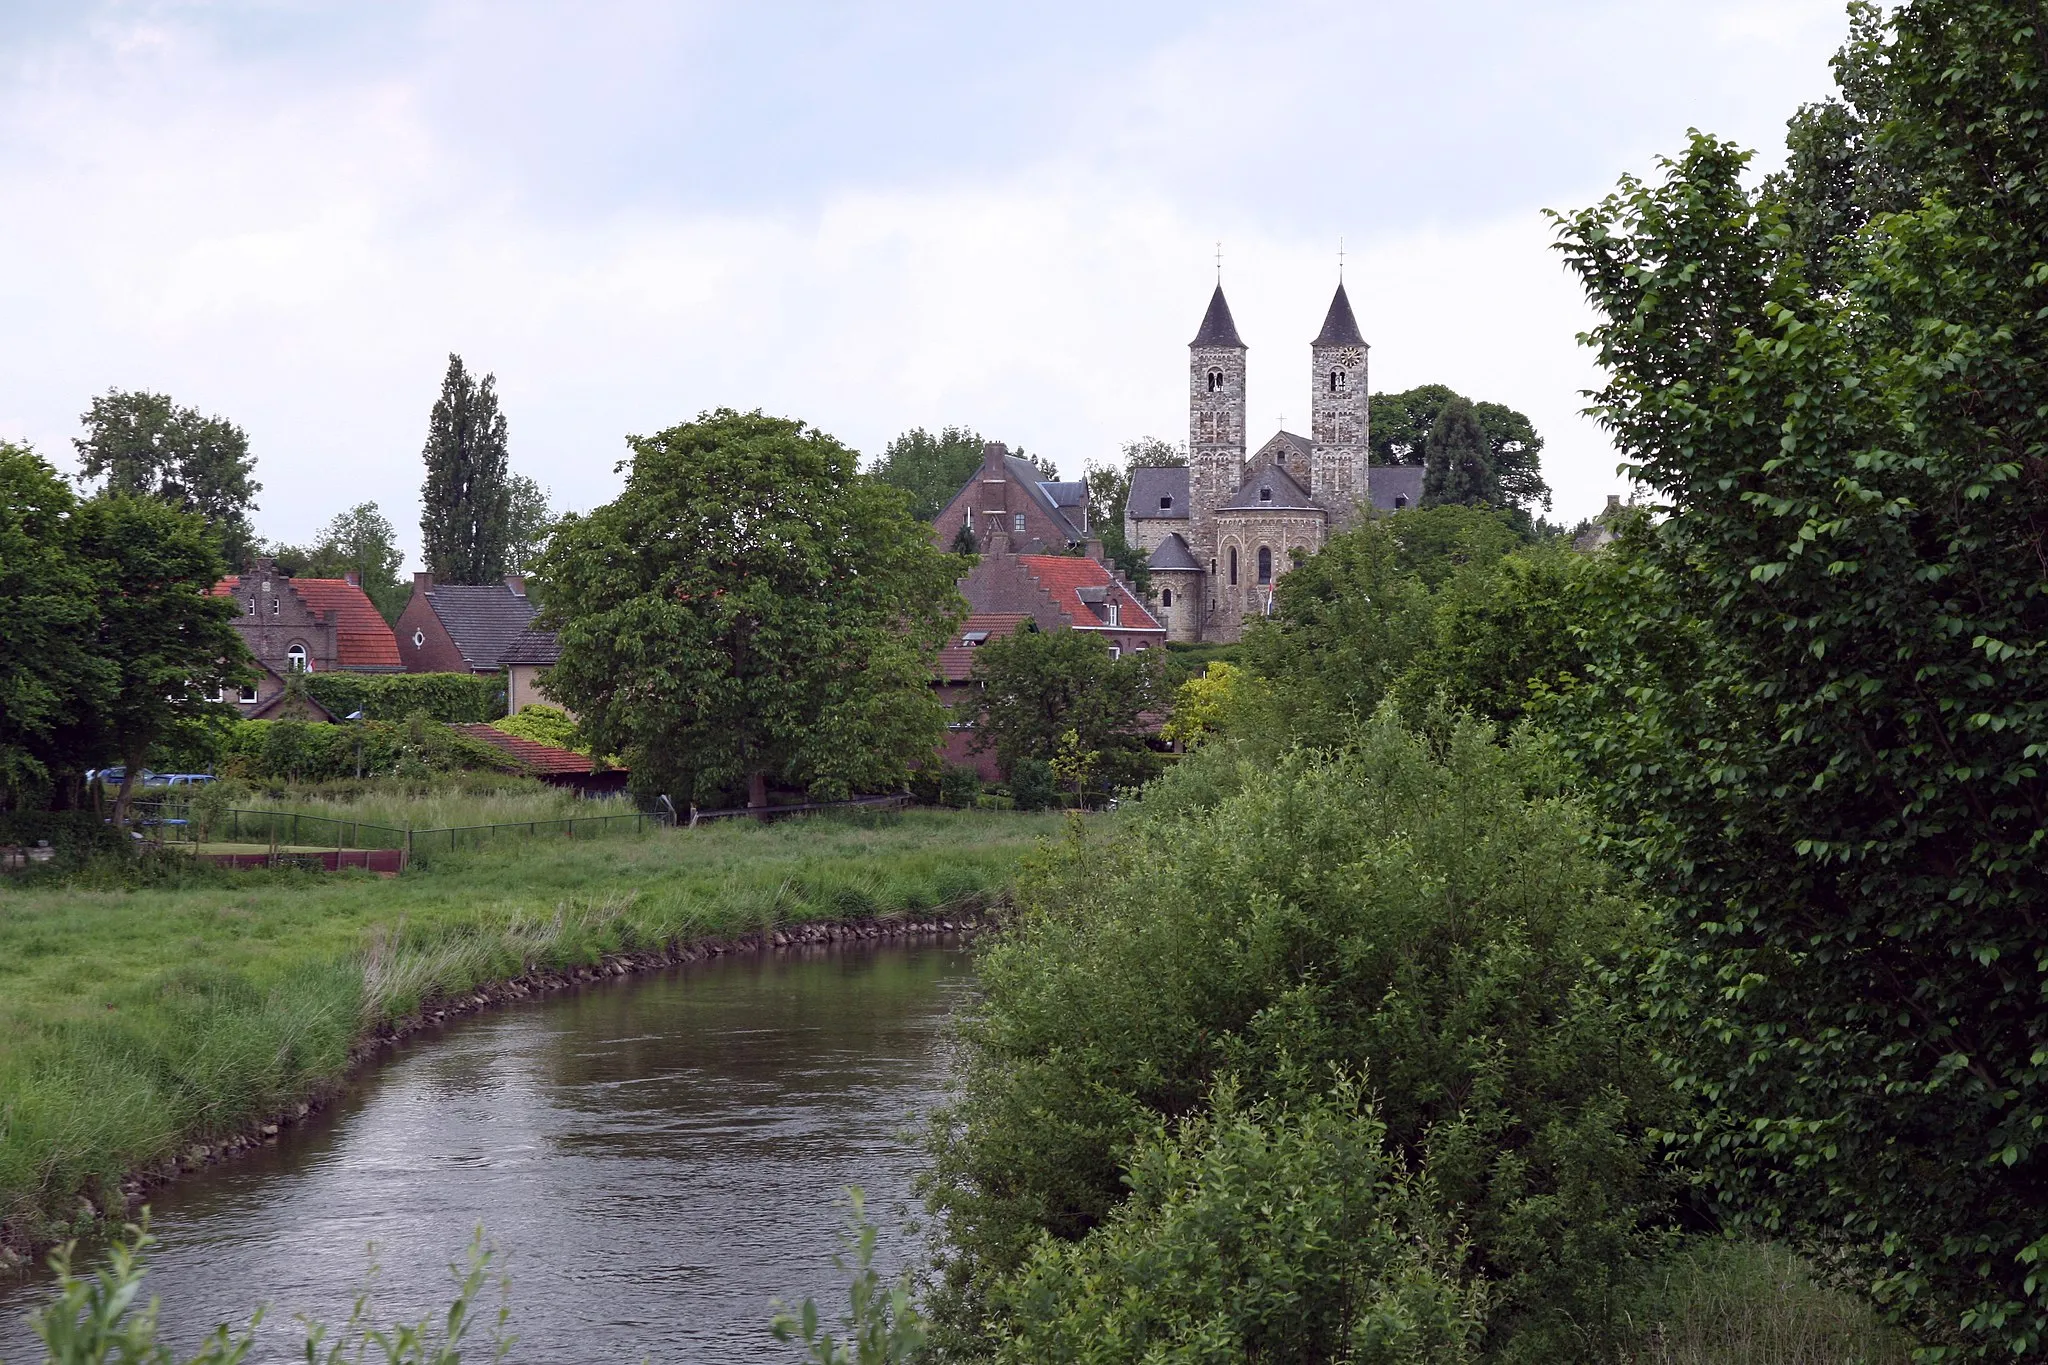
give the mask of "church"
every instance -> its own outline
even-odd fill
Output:
[[[1310,435],[1278,430],[1247,459],[1246,353],[1219,282],[1190,348],[1188,466],[1133,469],[1125,519],[1126,540],[1147,555],[1154,609],[1170,640],[1230,642],[1239,639],[1246,620],[1271,613],[1276,581],[1294,562],[1318,551],[1330,535],[1352,523],[1366,505],[1388,513],[1420,504],[1422,468],[1405,466],[1370,468],[1367,348],[1341,281],[1310,350]]]

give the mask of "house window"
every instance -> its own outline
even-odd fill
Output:
[[[273,617],[277,617],[280,613],[281,609],[281,599],[276,598],[272,598],[271,601]]]
[[[1173,596],[1171,588],[1161,590],[1162,606],[1169,609],[1173,604]]]
[[[1024,532],[1026,528],[1026,515],[1023,513],[1016,513],[1013,519],[1013,528],[1015,532],[1020,533]]]
[[[1228,580],[1230,585],[1234,586],[1238,584],[1239,578],[1238,552],[1235,547],[1231,547],[1228,554]]]
[[[255,598],[251,597],[246,604],[246,614],[250,616],[255,616],[257,612],[257,603]]]
[[[1212,369],[1208,372],[1207,379],[1208,391],[1212,393],[1221,391],[1224,387],[1225,379],[1224,372],[1220,369]]]
[[[1272,501],[1272,491],[1270,487],[1261,487],[1259,496],[1259,500],[1263,503],[1267,503]]]
[[[1266,585],[1272,583],[1272,553],[1269,547],[1261,546],[1258,551],[1257,559],[1258,565],[1258,581],[1260,585]]]
[[[1109,648],[1109,653],[1112,661],[1118,660],[1121,656],[1121,650],[1118,646],[1112,645]]]
[[[1343,392],[1345,385],[1345,376],[1342,370],[1333,370],[1329,376],[1329,391],[1334,394]]]
[[[426,638],[422,629],[416,629],[412,637],[412,641],[416,648],[423,648]]]
[[[1164,495],[1159,498],[1159,510],[1164,511],[1171,510],[1174,504],[1173,499],[1171,495]]]
[[[302,644],[296,643],[289,647],[286,653],[286,659],[289,670],[295,672],[310,672],[308,652]]]
[[[240,688],[239,699],[243,704],[252,704],[258,700],[258,689],[252,685],[245,685]]]

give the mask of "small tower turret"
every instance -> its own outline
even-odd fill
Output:
[[[1189,507],[1189,539],[1205,570],[1216,553],[1213,513],[1235,494],[1244,475],[1246,431],[1246,347],[1239,336],[1219,282],[1197,334],[1190,346]]]
[[[1369,424],[1367,345],[1359,331],[1345,288],[1340,280],[1320,333],[1312,343],[1312,403],[1310,493],[1315,502],[1331,514],[1335,526],[1351,520],[1357,504],[1367,499]]]

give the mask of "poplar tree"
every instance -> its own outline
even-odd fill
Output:
[[[451,353],[441,395],[433,408],[423,458],[427,473],[422,488],[422,551],[427,567],[439,581],[477,584],[496,581],[507,571],[510,551],[510,501],[506,421],[498,407],[494,374],[475,381],[459,356]]]

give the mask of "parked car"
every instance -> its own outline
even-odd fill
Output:
[[[191,788],[215,781],[215,776],[209,773],[190,773],[162,774],[148,773],[144,778],[141,785],[147,788]]]
[[[123,765],[99,770],[89,770],[86,775],[88,783],[98,782],[112,788],[119,788],[127,771]],[[138,781],[138,786],[147,786],[156,775],[146,768],[141,771]]]

